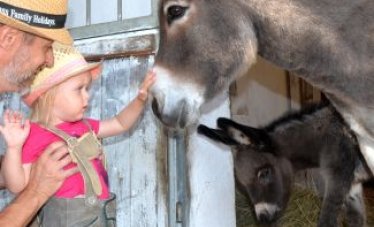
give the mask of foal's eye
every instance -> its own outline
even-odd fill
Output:
[[[272,178],[272,169],[268,167],[267,167],[260,169],[257,173],[257,177],[259,182],[262,184],[267,184],[271,182]]]
[[[187,7],[185,7],[178,5],[171,5],[167,10],[167,20],[169,25],[175,20],[176,20],[182,17],[185,13],[187,9]]]

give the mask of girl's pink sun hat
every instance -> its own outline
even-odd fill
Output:
[[[30,106],[43,94],[51,88],[61,83],[69,78],[77,75],[83,72],[89,71],[91,75],[93,80],[94,80],[100,75],[101,71],[101,63],[88,63],[80,53],[72,46],[64,45],[55,41],[53,44],[54,66],[51,68],[45,68],[37,74],[30,87],[30,92],[22,97],[23,101],[29,106]]]

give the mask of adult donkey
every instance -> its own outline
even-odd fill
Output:
[[[216,0],[161,0],[159,9],[160,41],[159,49],[155,61],[154,70],[158,78],[153,88],[153,111],[166,126],[177,128],[183,128],[198,121],[200,106],[227,88],[231,81],[245,72],[256,60],[257,54],[285,69],[295,73],[323,91],[357,134],[361,149],[372,171],[374,170],[374,26],[374,0]]]

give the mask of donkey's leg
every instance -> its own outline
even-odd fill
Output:
[[[321,209],[320,213],[318,227],[334,227],[338,226],[338,218],[343,205],[345,197],[348,193],[351,184],[350,180],[344,178],[347,176],[338,172],[340,170],[328,168],[323,170],[323,174],[325,181],[325,191]]]
[[[364,200],[363,195],[363,188],[361,183],[355,183],[357,184],[353,184],[348,195],[347,196],[345,202],[345,212],[346,222],[348,227],[361,227],[366,225],[366,213]]]

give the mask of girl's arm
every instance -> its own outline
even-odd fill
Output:
[[[120,134],[128,130],[135,124],[142,112],[143,112],[148,95],[148,90],[153,84],[155,80],[155,76],[153,72],[148,72],[140,88],[139,93],[136,98],[135,98],[118,114],[112,118],[105,120],[101,121],[99,130],[98,135],[99,138],[104,138]]]
[[[14,153],[20,153],[22,152],[16,150],[14,151],[8,149],[4,157],[3,164],[1,171],[2,175],[3,175],[6,188],[11,192],[15,194],[17,194],[20,192],[27,186],[31,169],[31,164],[26,164],[22,165],[20,155]]]
[[[27,184],[28,176],[25,175],[26,170],[23,169],[21,158],[21,153],[23,145],[30,132],[30,124],[28,120],[23,123],[23,118],[21,113],[14,111],[6,110],[3,116],[4,125],[0,125],[0,130],[5,140],[7,145],[7,149],[2,162],[1,171],[6,186],[10,191],[14,193],[18,193],[24,189]]]
[[[30,181],[25,188],[5,209],[0,212],[0,226],[27,226],[30,221],[47,200],[52,196],[61,185],[66,178],[78,172],[78,168],[71,168],[65,171],[63,167],[70,163],[71,159],[64,143],[60,142],[55,142],[47,147],[43,152],[43,153],[33,165],[30,174]]]

